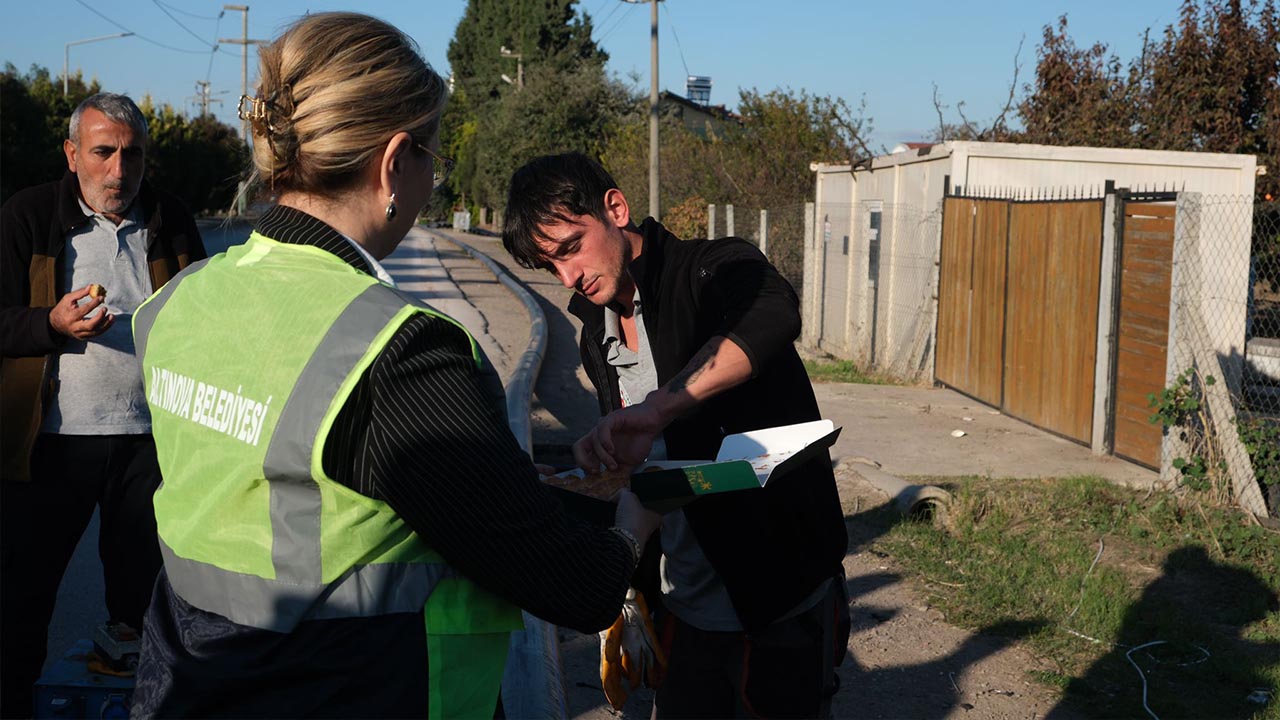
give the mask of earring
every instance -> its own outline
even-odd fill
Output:
[[[397,208],[395,202],[395,193],[392,193],[389,198],[385,213],[386,220],[389,222],[395,218],[397,213]]]

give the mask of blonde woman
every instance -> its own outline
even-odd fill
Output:
[[[446,87],[405,35],[379,20],[349,12],[305,16],[259,53],[261,85],[240,109],[253,123],[255,172],[279,197],[248,242],[181,274],[139,310],[134,322],[164,481],[154,500],[165,565],[147,615],[134,716],[230,716],[469,717],[494,715],[509,633],[520,626],[519,607],[557,624],[592,633],[616,619],[640,550],[659,521],[626,492],[619,499],[615,528],[597,528],[567,518],[509,432],[492,375],[468,334],[457,323],[394,289],[379,261],[395,249],[452,165],[439,151],[437,132]]]

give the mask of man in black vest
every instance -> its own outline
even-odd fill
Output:
[[[651,217],[634,225],[627,200],[605,168],[580,153],[537,158],[516,172],[510,185],[503,235],[504,247],[525,267],[547,269],[575,293],[568,309],[583,321],[580,350],[584,366],[597,392],[603,419],[574,446],[575,460],[587,470],[637,465],[646,459],[703,460],[714,457],[725,435],[821,419],[805,369],[792,344],[800,331],[799,301],[793,288],[752,244],[737,238],[682,241]],[[844,655],[848,613],[842,569],[847,537],[829,456],[825,453],[758,492],[713,494],[664,517],[659,548],[652,541],[646,555],[662,554],[647,577],[637,577],[637,588],[656,605],[669,666],[656,698],[657,717],[823,716],[835,687],[833,666]]]

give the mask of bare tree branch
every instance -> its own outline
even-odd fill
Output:
[[[743,194],[743,190],[741,186],[733,176],[729,170],[723,152],[723,148],[717,144],[716,149],[716,153],[720,169],[723,174],[733,186],[735,190],[739,195]]]
[[[1014,57],[1014,71],[1006,104],[987,131],[983,133],[982,139],[995,139],[995,134],[1003,130],[1005,126],[1005,117],[1013,106],[1016,93],[1017,83],[1021,67],[1020,59],[1021,51],[1025,42],[1025,33],[1021,38]]]
[[[961,119],[965,137],[971,138],[982,139],[982,133],[976,130],[973,124],[964,114],[963,109],[965,102],[961,101],[956,104],[957,112]]]
[[[945,106],[942,105],[939,96],[937,82],[933,82],[933,104],[938,116],[939,127],[938,136],[938,142],[947,142],[946,124],[945,124],[943,111]]]
[[[875,153],[867,146],[862,136],[861,129],[861,123],[855,124],[851,123],[843,118],[837,117],[833,119],[849,133],[851,142],[855,146],[850,159],[851,171],[857,168],[859,164],[870,160],[875,157]],[[860,156],[858,153],[859,149],[863,152]]]

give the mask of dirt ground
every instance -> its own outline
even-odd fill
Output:
[[[840,669],[841,689],[833,701],[835,718],[1041,718],[1058,705],[1056,692],[1032,681],[1028,671],[1051,668],[1016,643],[954,627],[907,582],[892,558],[874,550],[872,524],[861,522],[858,516],[889,502],[891,498],[859,474],[857,458],[879,454],[885,470],[904,475],[988,474],[996,477],[1033,474],[1026,457],[1054,461],[1052,474],[1094,472],[1124,482],[1150,482],[1151,474],[1121,463],[1098,460],[1076,445],[1004,418],[982,413],[981,406],[953,393],[936,393],[924,388],[826,388],[819,394],[824,409],[859,410],[843,422],[847,432],[833,451],[838,484],[851,540],[845,560],[853,623],[848,655]],[[510,261],[495,238],[467,234],[456,237],[497,261],[540,298],[551,340],[535,393],[534,451],[554,456],[589,427],[596,417],[595,398],[577,365],[576,322],[562,311],[570,295],[547,274],[523,270]],[[437,246],[445,266],[471,302],[478,307],[501,349],[494,364],[512,363],[529,341],[528,314],[466,254],[441,241]],[[649,717],[653,693],[643,689],[633,694],[619,714],[605,703],[598,676],[598,638],[560,629],[568,717],[595,720]],[[902,445],[885,445],[886,438],[920,447],[923,435],[938,435],[938,452],[901,452]],[[970,445],[942,444],[956,424],[964,423]],[[1024,458],[1005,459],[1000,451],[1016,442],[1030,443]],[[1056,707],[1054,718],[1075,718],[1067,708]],[[891,416],[900,428],[884,430]]]
[[[857,517],[890,501],[888,496],[860,477],[850,464],[837,467],[837,479],[850,533],[850,549],[844,561],[851,601],[852,629],[846,660],[839,669],[841,688],[833,700],[833,718],[963,718],[1019,719],[1042,718],[1058,704],[1055,692],[1030,680],[1029,670],[1052,668],[1016,644],[954,627],[904,579],[893,559],[868,546],[875,539]],[[567,693],[568,717],[589,720],[640,720],[649,717],[653,693],[644,689],[632,695],[620,713],[613,711],[604,701],[598,674],[598,641],[595,637],[561,629],[562,665]],[[1079,716],[1060,706],[1053,712],[1056,720],[1070,720]]]

